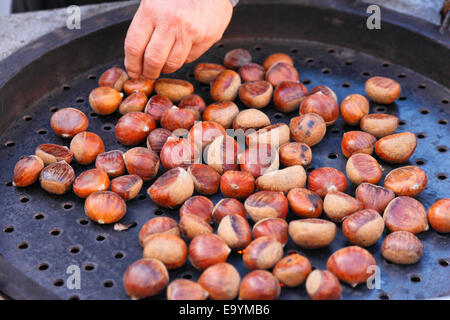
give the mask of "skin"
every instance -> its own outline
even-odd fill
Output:
[[[216,42],[220,40],[231,19],[233,8],[230,0],[142,0],[129,28],[125,42],[125,66],[131,78],[137,78],[141,75],[149,79],[157,79],[161,73],[171,73],[176,71],[184,64],[196,60]]]

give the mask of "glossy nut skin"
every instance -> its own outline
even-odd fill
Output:
[[[220,223],[222,219],[226,216],[235,214],[240,216],[246,219],[246,213],[244,205],[239,201],[233,198],[222,198],[214,207],[212,213],[212,218],[215,223]]]
[[[258,130],[271,124],[268,116],[263,112],[257,109],[251,108],[242,111],[234,118],[232,126],[233,130],[237,130],[241,129],[244,133],[249,129]]]
[[[240,215],[230,214],[222,218],[219,224],[217,231],[217,235],[222,238],[229,247],[234,250],[240,250],[245,248],[252,240],[252,235],[250,227],[246,219]]]
[[[85,202],[84,209],[87,216],[92,220],[100,224],[109,224],[117,222],[125,216],[127,210],[125,201],[121,197],[115,193],[108,191],[102,191],[96,192],[88,196]]]
[[[403,166],[395,169],[389,172],[386,176],[384,182],[384,187],[391,190],[399,196],[408,196],[413,197],[417,195],[424,190],[427,184],[427,175],[423,170],[416,166]]]
[[[186,214],[192,214],[197,216],[209,223],[212,217],[212,212],[214,205],[212,201],[208,198],[204,196],[193,196],[185,201],[181,207],[179,211],[180,217]]]
[[[156,180],[148,190],[148,193],[153,201],[158,205],[163,207],[172,208],[179,206],[193,194],[194,190],[194,184],[191,177],[187,171],[178,167],[167,171]]]
[[[264,80],[265,76],[265,71],[264,67],[258,64],[254,63],[249,63],[239,68],[239,75],[240,75],[243,82],[249,82],[253,81]]]
[[[123,94],[116,90],[112,88],[108,87],[98,87],[91,92],[89,96],[89,101],[90,105],[94,112],[100,115],[109,115],[115,112],[118,108],[121,102],[122,102]]]
[[[211,167],[216,170],[220,175],[227,171],[234,171],[239,170],[238,156],[241,152],[241,148],[237,143],[232,137],[227,135],[223,135],[218,137],[211,143],[207,146],[203,154],[205,162]]]
[[[125,166],[124,155],[122,151],[118,150],[114,150],[102,153],[97,156],[95,163],[96,168],[104,170],[110,178],[114,178],[123,175],[125,172]]]
[[[76,135],[72,140],[70,144],[70,150],[72,151],[77,162],[82,165],[87,165],[93,163],[96,159],[97,156],[105,151],[103,140],[96,134],[91,132],[81,132]]]
[[[180,109],[176,107],[173,107],[163,112],[161,116],[160,123],[163,128],[173,132],[174,130],[179,129],[184,129],[189,130],[193,126],[195,122],[195,118],[193,114],[188,110],[184,109]]]
[[[330,256],[327,262],[327,269],[335,275],[341,281],[349,284],[352,286],[356,286],[357,284],[366,282],[371,275],[369,267],[377,265],[373,256],[366,250],[357,246],[350,246],[338,250]]]
[[[172,101],[168,98],[164,96],[156,95],[155,95],[149,99],[146,105],[144,112],[148,114],[153,118],[155,122],[159,122],[163,113],[167,110],[173,107],[173,105]]]
[[[225,129],[219,124],[215,122],[209,121],[199,121],[190,129],[188,139],[194,142],[201,150],[208,145],[218,137],[226,135]]]
[[[326,270],[313,270],[309,275],[307,279],[305,284],[308,295],[312,300],[340,300],[342,297],[342,289],[338,279],[334,274]]]
[[[276,148],[290,141],[290,130],[288,126],[284,123],[276,123],[278,124],[273,124],[266,127],[262,128],[255,132],[251,133],[246,136],[246,144],[250,146],[256,144],[269,144]]]
[[[290,56],[284,53],[275,53],[273,54],[272,54],[267,57],[266,58],[263,63],[263,67],[267,70],[271,68],[270,67],[277,63],[282,62],[289,64],[293,66],[294,64],[294,62]]]
[[[26,187],[31,185],[37,181],[41,172],[44,168],[45,165],[43,160],[40,157],[33,155],[21,158],[16,164],[14,168],[14,174],[13,185],[17,187]]]
[[[214,169],[207,165],[203,164],[194,164],[189,166],[187,171],[191,176],[194,183],[194,187],[197,192],[204,195],[210,195],[215,194],[218,192],[220,181],[220,175]]]
[[[177,103],[184,98],[193,94],[194,92],[194,87],[190,82],[183,80],[177,79],[161,78],[155,81],[155,92],[159,95],[165,96],[170,99],[173,103]]]
[[[255,179],[251,174],[247,172],[230,170],[225,172],[221,177],[220,182],[220,189],[223,195],[230,198],[241,199],[246,198],[254,192],[255,186]]]
[[[124,99],[119,106],[119,112],[123,115],[130,112],[143,112],[147,103],[147,97],[144,93],[140,92],[136,92]]]
[[[218,64],[210,63],[200,63],[195,67],[194,71],[194,75],[195,79],[201,83],[206,84],[210,84],[221,72],[226,70],[227,69],[223,66]]]
[[[68,192],[72,186],[75,179],[75,173],[72,167],[64,161],[60,161],[49,165],[43,169],[40,173],[39,177],[39,181],[42,188],[51,194],[62,195]]]
[[[73,108],[63,108],[54,113],[51,118],[50,123],[53,130],[57,135],[63,138],[71,138],[78,134],[87,130],[89,122],[85,114],[81,111],[77,109]]]
[[[417,145],[417,138],[413,133],[409,132],[403,132],[386,136],[377,141],[375,145],[375,151],[378,156],[383,160],[390,163],[401,163],[407,161],[411,156],[414,152]]]
[[[377,211],[370,209],[365,209],[356,212],[345,218],[342,224],[342,230],[346,238],[351,242],[362,247],[367,247],[372,245],[376,243],[381,237],[383,233],[384,229],[384,221]]]
[[[219,263],[209,267],[202,273],[198,281],[198,285],[199,284],[209,293],[209,297],[213,300],[230,300],[234,299],[238,295],[239,287],[241,279],[239,273],[231,264],[223,262],[225,263]]]
[[[137,147],[129,150],[124,154],[125,165],[129,174],[134,174],[139,176],[145,181],[152,180],[156,175],[158,171],[159,167],[160,159],[156,153],[146,148],[141,147]]]
[[[168,170],[173,168],[178,167],[186,168],[195,163],[199,162],[201,154],[199,148],[191,141],[186,139],[174,137],[169,137],[168,139],[162,148],[160,154],[161,159],[161,163],[164,169]]]
[[[210,233],[208,234],[202,234],[194,237],[190,243],[188,252],[191,263],[197,270],[204,270],[210,266],[219,263],[226,261],[231,250],[223,240],[218,236],[214,234]]]
[[[71,163],[73,156],[73,152],[67,147],[54,144],[41,144],[36,148],[35,153],[44,163],[46,165],[60,161],[66,161],[67,163]]]
[[[394,263],[399,264],[413,264],[417,263],[420,259],[422,255],[423,251],[423,246],[420,240],[413,234],[409,232],[403,231],[395,231],[386,236],[382,244],[381,251],[384,258]]]
[[[156,124],[150,115],[142,112],[131,112],[127,113],[121,117],[116,125],[115,130],[116,137],[119,142],[127,146],[132,146],[137,145],[145,141],[150,132],[156,128]]]
[[[238,49],[234,49],[228,52],[227,53],[224,58],[224,66],[230,69],[238,69],[243,66],[248,64],[252,61],[252,57],[249,51],[245,49],[239,48]]]
[[[240,169],[251,174],[256,178],[260,176],[268,173],[272,171],[278,170],[279,166],[279,156],[277,150],[272,145],[266,144],[255,144],[248,147],[245,151],[240,154],[238,158],[240,165]]]
[[[285,219],[287,215],[288,211],[288,201],[282,192],[268,191],[260,191],[253,194],[246,199],[244,203],[244,206],[251,219],[256,222],[265,218],[278,218]]]
[[[156,217],[151,219],[144,224],[140,230],[139,235],[139,240],[141,245],[144,246],[146,242],[147,238],[148,238],[155,234],[161,234],[159,233],[169,234],[180,237],[180,231],[177,223],[174,219],[167,217]]]
[[[350,125],[358,125],[363,117],[368,114],[369,110],[369,103],[367,99],[363,96],[359,94],[351,94],[344,99],[341,103],[340,108],[341,114],[345,122]]]
[[[208,292],[204,289],[197,283],[193,281],[185,279],[176,279],[169,284],[167,288],[167,300],[206,300],[208,296]]]
[[[294,220],[289,223],[288,233],[291,238],[296,245],[302,248],[309,249],[316,249],[328,246],[335,238],[337,229],[335,224],[329,221],[321,219],[311,218],[306,218],[308,219]]]
[[[270,269],[282,258],[283,254],[283,247],[281,243],[272,237],[268,236],[264,236],[258,238],[254,240],[248,245],[244,251],[243,256],[243,260],[246,267],[250,269]]]
[[[215,101],[233,101],[237,97],[239,88],[241,85],[241,79],[238,73],[232,70],[226,70],[221,72],[211,84],[210,92],[211,98]]]
[[[124,287],[128,295],[133,299],[142,299],[157,295],[159,293],[165,288],[169,280],[169,275],[166,267],[159,260],[153,259],[140,259],[128,267],[123,278]]]
[[[142,178],[136,175],[125,175],[116,178],[111,181],[111,191],[118,194],[120,196],[126,201],[129,201],[133,199],[138,195],[142,188],[143,182]]]
[[[428,217],[430,224],[435,231],[442,233],[450,233],[450,199],[441,199],[437,201],[429,208],[428,213]]]
[[[257,80],[255,81],[247,82],[241,85],[239,89],[239,98],[246,106],[259,109],[266,107],[270,103],[272,96],[273,92],[273,88],[271,84],[264,80]]]
[[[331,98],[337,102],[338,102],[338,99],[336,94],[330,87],[323,85],[318,85],[320,86],[316,86],[311,90],[310,95],[320,92],[325,95]]]
[[[252,234],[254,239],[259,238],[265,236],[269,236],[280,242],[283,246],[287,243],[288,239],[288,223],[284,219],[276,218],[267,218],[258,221],[253,227]]]
[[[318,194],[319,196],[324,197],[328,192],[333,191],[339,191],[344,192],[347,187],[347,181],[345,175],[340,171],[334,168],[328,167],[323,167],[314,170],[309,174],[307,182],[308,189]]]
[[[157,259],[163,263],[169,270],[178,268],[184,265],[187,259],[187,246],[184,240],[177,236],[165,233],[159,233],[151,236],[146,239],[145,245],[143,253],[144,258],[150,258]]]
[[[210,224],[200,217],[196,215],[190,214],[184,214],[181,218],[179,224],[180,230],[184,237],[188,239],[192,239],[197,236],[202,234],[206,234],[213,233],[213,229]]]
[[[364,209],[372,209],[376,211],[380,214],[382,214],[387,206],[395,197],[394,192],[386,188],[368,183],[362,183],[356,188],[355,195],[358,200],[362,202]]]
[[[81,198],[86,198],[91,194],[95,192],[108,190],[110,183],[109,177],[105,171],[101,169],[92,169],[84,172],[79,175],[75,180],[73,184],[73,190],[76,195]]]
[[[312,270],[311,264],[307,258],[296,253],[294,254],[290,254],[279,261],[275,266],[273,270],[273,275],[283,284],[289,287],[296,287],[302,284],[306,279]]]
[[[306,174],[304,168],[301,166],[297,165],[283,169],[270,172],[265,174],[261,176],[256,179],[256,186],[258,190],[273,191],[277,191],[284,192],[286,195],[292,188],[304,188],[306,181]]]
[[[368,114],[363,117],[360,122],[360,129],[372,135],[377,138],[381,138],[385,136],[393,134],[397,129],[399,120],[396,116],[388,114],[374,114]]]
[[[280,294],[280,287],[279,282],[276,277],[269,272],[264,270],[254,270],[246,275],[243,279],[240,286],[239,295],[239,300],[274,300],[278,298]]]
[[[300,105],[307,96],[309,91],[307,89],[302,83],[285,81],[279,84],[275,89],[273,96],[273,101],[276,109],[282,112],[286,112],[286,113],[295,111],[299,109]]]
[[[295,188],[291,189],[287,195],[288,202],[290,207],[294,213],[300,217],[305,218],[316,218],[320,216],[322,212],[323,208],[323,202],[320,196],[312,191],[305,188]]]
[[[203,121],[212,121],[218,123],[226,129],[230,129],[234,119],[239,113],[239,109],[236,104],[231,101],[225,101],[223,102],[219,102],[211,104],[206,108],[203,114]]]
[[[116,67],[112,67],[104,72],[99,78],[98,82],[98,86],[101,87],[110,87],[120,92],[123,88],[124,83],[128,80],[128,76],[126,72],[126,71],[121,68]]]
[[[315,113],[309,113],[292,118],[289,125],[292,139],[298,142],[302,142],[306,144],[311,147],[317,144],[322,140],[325,135],[326,131],[326,124],[322,117]]]
[[[324,120],[327,126],[333,124],[337,119],[339,115],[339,107],[335,100],[324,94],[320,92],[310,95],[304,99],[300,106],[300,115],[310,113],[316,113],[320,115]]]
[[[428,228],[427,213],[424,207],[420,202],[413,198],[405,196],[399,196],[391,201],[386,208],[383,215],[386,227],[391,231],[407,231],[416,234],[429,229]]]
[[[381,180],[382,176],[382,171],[381,167],[375,158],[370,155],[362,153],[354,153],[348,160],[346,166],[346,173],[349,180],[356,185],[366,182],[376,184]]]
[[[327,193],[324,199],[324,210],[327,216],[333,221],[338,222],[342,222],[346,217],[355,212],[363,209],[363,203],[353,197],[342,192],[336,191],[332,191]]]
[[[344,133],[341,144],[341,148],[344,156],[348,158],[352,155],[356,153],[365,153],[371,155],[373,152],[374,146],[376,142],[376,138],[368,133],[361,131],[349,131]]]
[[[305,167],[309,165],[312,159],[312,153],[310,148],[307,144],[300,142],[289,142],[280,146],[279,151],[280,163],[286,167],[299,165]]]
[[[147,139],[147,147],[151,150],[158,153],[161,152],[162,149],[165,143],[167,142],[168,138],[172,136],[172,132],[166,129],[162,128],[157,128],[153,130],[152,130],[148,136]]]
[[[299,75],[297,71],[293,65],[282,62],[280,62],[273,65],[267,70],[265,79],[274,87],[278,86],[281,82],[285,81],[298,82],[299,80]]]
[[[367,94],[369,98],[378,103],[383,104],[388,104],[392,103],[400,96],[401,92],[401,87],[399,83],[392,79],[384,77],[376,76],[377,77],[372,77],[367,80],[365,85],[365,89]]]
[[[123,88],[124,92],[128,95],[130,95],[136,92],[141,92],[148,96],[153,92],[155,81],[153,80],[146,79],[142,77],[137,78],[139,79],[130,79],[125,82]]]

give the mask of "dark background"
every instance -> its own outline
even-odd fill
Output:
[[[72,5],[78,5],[97,4],[107,2],[113,2],[124,1],[122,0],[13,0],[12,7],[12,13],[16,13],[23,12],[49,9],[59,8],[66,7]]]

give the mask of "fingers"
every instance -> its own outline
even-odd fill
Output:
[[[212,45],[212,42],[211,44],[207,43],[209,44],[200,44],[192,46],[192,48],[186,60],[186,63],[190,63],[196,60],[206,52]]]
[[[185,40],[185,38],[177,39],[162,70],[163,73],[172,73],[176,71],[181,68],[186,61],[190,52],[192,47],[191,43]]]

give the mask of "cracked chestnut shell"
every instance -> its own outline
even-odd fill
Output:
[[[60,161],[66,161],[69,165],[73,158],[73,152],[67,147],[54,144],[41,144],[36,148],[35,153],[44,163],[46,165]]]
[[[109,224],[114,223],[118,221],[124,217],[126,213],[126,203],[120,196],[113,192],[109,191],[101,191],[90,194],[86,199],[84,208],[87,216],[92,220],[100,224]]]
[[[143,184],[143,179],[136,175],[126,175],[122,176],[116,178],[111,181],[111,191],[118,194],[120,196],[126,201],[132,200],[138,195],[142,188]]]
[[[302,142],[306,144],[311,147],[317,144],[322,140],[325,135],[326,131],[326,124],[323,118],[319,114],[313,113],[309,113],[292,118],[289,125],[292,139],[298,142]]]
[[[383,217],[387,228],[391,231],[408,231],[415,234],[419,233],[428,229],[427,213],[423,205],[415,199],[407,196],[399,196],[390,202],[384,211]]]
[[[41,158],[32,154],[31,156],[27,156],[20,159],[16,164],[14,168],[14,174],[13,185],[17,187],[26,187],[31,185],[36,182],[39,176],[45,165]]]
[[[277,278],[267,271],[263,270],[254,270],[246,275],[243,279],[240,286],[239,295],[239,300],[274,300],[278,298],[280,294],[280,286]]]
[[[279,261],[275,266],[273,270],[273,275],[283,284],[289,287],[296,287],[302,284],[306,279],[312,270],[311,264],[307,258],[296,253],[290,254]]]
[[[437,201],[429,208],[428,213],[428,218],[432,228],[438,232],[443,233],[450,233],[450,199],[441,199]]]
[[[412,264],[417,263],[420,259],[422,255],[423,251],[423,246],[420,240],[413,234],[409,232],[405,231],[395,231],[386,236],[382,244],[381,251],[384,258],[394,263],[399,264]]]
[[[290,207],[295,214],[303,218],[316,218],[320,216],[322,212],[323,206],[323,202],[320,196],[314,192],[309,190],[305,188],[295,188],[290,190],[287,196],[288,201]]]
[[[40,184],[43,189],[52,194],[61,195],[67,193],[70,189],[75,179],[75,173],[72,167],[64,161],[60,161],[49,165],[43,169],[40,173],[39,178]]]
[[[71,138],[78,134],[87,130],[89,122],[85,114],[81,111],[77,109],[73,108],[63,108],[54,113],[51,118],[50,123],[53,130],[57,135],[63,138]]]
[[[123,152],[119,150],[115,150],[111,151],[102,153],[97,156],[95,164],[96,168],[103,169],[107,173],[110,178],[118,177],[125,173],[125,164]]]
[[[375,144],[375,151],[378,156],[383,160],[390,163],[399,163],[406,162],[411,156],[414,152],[417,145],[417,138],[413,133],[409,132],[403,132],[386,136],[378,140]]]
[[[409,196],[413,197],[417,195],[424,190],[427,184],[427,175],[423,170],[416,166],[403,166],[395,169],[389,172],[386,176],[384,182],[384,187],[391,190],[399,196]]]
[[[320,92],[310,95],[303,100],[300,106],[300,115],[310,113],[316,113],[320,115],[324,120],[327,126],[333,124],[337,119],[339,115],[339,107],[335,100],[326,95]]]
[[[121,143],[127,146],[132,146],[137,145],[145,141],[150,132],[156,128],[156,125],[152,117],[148,114],[141,112],[129,112],[122,116],[119,120],[115,127],[115,132],[117,140]]]
[[[107,174],[103,169],[95,169],[87,170],[79,175],[75,180],[73,184],[73,190],[76,195],[81,198],[86,198],[91,194],[95,192],[108,190],[109,186],[110,186],[110,182],[109,178]]]

